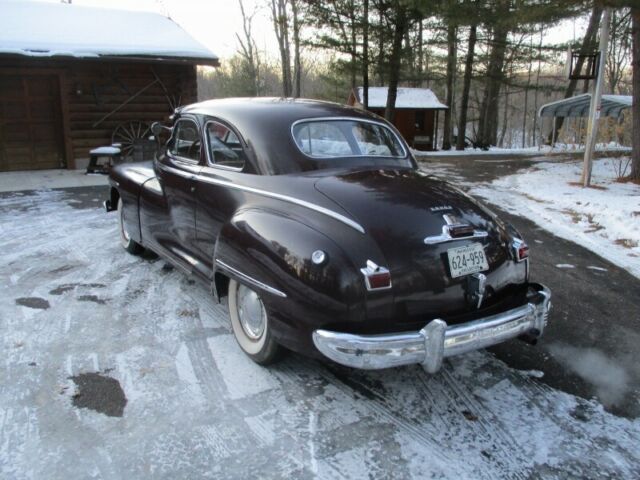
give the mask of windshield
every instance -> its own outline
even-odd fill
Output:
[[[327,159],[349,157],[385,157],[402,158],[406,157],[406,153],[396,134],[384,125],[353,119],[336,120],[332,119],[298,121],[294,126],[292,131],[297,146],[305,154],[311,157]]]

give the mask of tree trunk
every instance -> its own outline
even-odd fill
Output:
[[[418,80],[416,84],[417,87],[422,87],[423,81],[423,42],[424,44],[423,35],[423,20],[424,19],[420,18],[418,28],[418,43],[417,47],[418,55],[418,61],[417,70]]]
[[[508,33],[507,27],[500,25],[495,28],[492,40],[492,46],[490,55],[484,94],[480,114],[478,133],[479,136],[478,141],[485,145],[496,145],[497,141],[498,125],[498,113],[499,97],[500,91],[503,81],[504,74],[503,70],[506,51],[506,44]]]
[[[364,0],[363,10],[364,8],[363,17],[363,36],[362,69],[363,91],[363,96],[362,100],[364,108],[368,110],[369,88],[369,66],[368,43],[369,15],[369,0]]]
[[[400,76],[400,65],[402,53],[402,43],[407,21],[405,7],[396,3],[396,9],[397,13],[392,48],[389,66],[389,80],[387,101],[385,111],[385,118],[389,121],[393,121],[395,112],[395,106],[397,94],[397,90]]]
[[[298,0],[289,0],[291,5],[292,11],[294,51],[295,58],[294,61],[294,87],[293,96],[298,99],[301,95],[301,87],[302,63],[300,53],[300,27],[298,11]]]
[[[274,26],[274,30],[277,38],[281,60],[282,81],[283,89],[283,96],[287,97],[291,96],[292,92],[290,53],[288,27],[288,22],[286,6],[286,0],[271,0],[272,18]]]
[[[351,87],[353,91],[357,86],[357,40],[356,36],[357,32],[356,16],[355,7],[354,1],[352,0],[350,4],[351,8],[349,14],[350,18],[351,42],[350,53],[351,51],[351,63],[350,67],[351,73]]]
[[[536,78],[536,82],[534,98],[534,110],[533,129],[532,133],[531,144],[534,145],[538,140],[537,134],[538,124],[538,99],[540,79],[541,70],[542,56],[543,31],[541,28],[540,34],[540,38],[538,48],[538,62]]]
[[[581,54],[586,54],[594,50],[596,46],[597,33],[603,10],[599,4],[595,4],[592,11],[587,29],[580,51]],[[561,129],[564,121],[564,117],[557,117],[548,138],[550,144],[553,138],[557,138],[559,130]],[[573,96],[578,84],[578,79],[571,79],[565,93],[564,98],[568,98]],[[576,70],[581,71],[584,63],[581,58],[576,64]]]
[[[531,83],[532,72],[533,54],[533,35],[530,38],[529,52],[528,69],[527,82],[524,93],[525,94],[524,103],[523,113],[522,136],[522,148],[524,149],[526,146],[526,131],[528,112],[528,107],[529,91]]]
[[[631,12],[632,16],[632,40],[633,44],[632,65],[633,100],[632,109],[633,124],[632,135],[633,140],[632,147],[632,171],[631,176],[636,180],[640,180],[640,7],[633,7]]]
[[[456,150],[464,150],[465,144],[466,131],[467,115],[472,74],[474,57],[475,46],[477,39],[477,27],[474,23],[470,28],[465,64],[465,68],[463,82],[463,87],[461,99],[460,115],[459,119],[456,146]]]
[[[446,103],[449,108],[445,112],[443,131],[443,137],[442,150],[451,150],[452,119],[454,92],[454,80],[456,65],[456,34],[457,30],[455,24],[450,19],[447,31],[448,56],[447,60],[446,81]]]

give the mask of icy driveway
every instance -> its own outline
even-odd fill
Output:
[[[114,215],[105,215],[90,199],[83,204],[69,192],[52,191],[0,198],[0,278],[0,335],[3,353],[0,374],[0,478],[313,478],[405,478],[409,477],[490,478],[640,477],[640,422],[619,418],[603,411],[600,406],[548,388],[526,374],[509,369],[484,351],[449,361],[438,375],[430,377],[416,367],[369,373],[333,367],[292,355],[272,369],[260,368],[243,356],[231,335],[225,307],[213,303],[205,288],[168,267],[161,260],[128,256],[118,245]]]

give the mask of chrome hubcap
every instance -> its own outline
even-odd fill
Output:
[[[263,305],[257,293],[241,284],[237,291],[237,303],[238,315],[242,328],[247,336],[253,340],[257,340],[264,334],[266,323],[266,313]]]

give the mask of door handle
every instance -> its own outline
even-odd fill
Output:
[[[196,191],[196,187],[195,186],[191,186],[190,190],[192,193]]]

